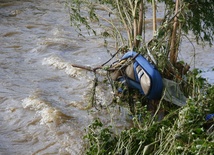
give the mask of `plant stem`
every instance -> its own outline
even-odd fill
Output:
[[[124,25],[126,29],[128,36],[129,40],[128,38],[129,42],[129,46],[132,50],[131,34],[127,24],[126,23],[124,18],[120,7],[119,0],[116,0],[117,4],[118,12],[119,10],[119,15],[121,18],[122,22]]]
[[[137,2],[135,0],[135,5],[133,11],[132,9],[132,14],[134,21],[133,20],[133,25],[134,31],[133,29],[134,33],[134,47],[137,47],[137,38],[136,40],[138,33],[138,21],[136,16],[137,12],[137,8],[136,10],[137,6]]]
[[[153,14],[153,36],[155,36],[157,28],[157,24],[156,13],[156,1],[154,0],[152,0]]]
[[[142,35],[143,25],[143,23],[144,19],[143,21],[144,15],[143,17],[144,13],[144,9],[143,11],[144,3],[144,2],[145,1],[141,0],[140,5],[139,15],[138,26],[138,33],[137,31],[138,35]],[[140,40],[137,40],[136,43],[136,47],[139,47]]]
[[[176,16],[174,17],[174,21],[172,33],[170,48],[170,61],[174,66],[175,64],[176,63],[178,54],[176,46],[176,40],[177,42],[176,38],[177,40],[176,35],[176,33],[178,22],[177,16],[179,4],[179,0],[176,0],[175,13]]]

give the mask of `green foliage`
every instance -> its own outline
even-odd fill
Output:
[[[116,47],[128,45],[131,50],[134,46],[135,40],[139,41],[141,46],[145,45],[145,39],[141,39],[146,35],[140,32],[141,30],[145,28],[145,23],[144,19],[142,25],[139,24],[140,20],[139,16],[140,8],[140,3],[143,2],[143,11],[142,18],[146,18],[145,15],[146,8],[146,4],[152,2],[151,0],[147,0],[143,1],[139,0],[93,0],[67,0],[67,5],[70,11],[70,17],[71,25],[77,28],[76,31],[80,34],[78,35],[84,36],[88,33],[89,34],[102,35],[104,39],[104,45],[108,47],[107,37],[114,38]],[[193,32],[195,36],[197,41],[207,41],[212,44],[214,32],[214,4],[210,1],[190,0],[180,0],[178,13],[175,15],[174,11],[175,7],[175,2],[171,0],[159,0],[156,2],[163,2],[166,4],[164,21],[161,25],[157,31],[157,38],[163,41],[167,41],[169,45],[170,40],[174,17],[176,16],[178,19],[179,27],[177,32],[179,36],[177,44],[179,45],[179,41],[181,36],[181,30],[185,33]],[[141,51],[142,47],[137,47],[136,51]],[[169,46],[165,46],[167,51],[171,50]],[[139,31],[137,34],[135,34],[135,31]]]
[[[87,135],[84,136],[84,138],[88,140],[88,149],[86,152],[86,154],[91,155],[95,155],[100,154],[98,155],[105,154],[109,154],[113,151],[116,144],[116,137],[113,136],[113,132],[111,131],[111,127],[104,127],[102,123],[99,119],[96,119],[88,128]]]
[[[183,32],[187,34],[190,32],[194,34],[197,41],[207,42],[211,45],[214,40],[213,35],[214,37],[214,15],[213,17],[214,11],[214,4],[212,1],[206,0],[180,0],[180,4],[179,11],[177,15],[174,15],[174,12],[175,4],[173,1],[169,0],[160,0],[165,3],[167,7],[166,8],[167,13],[165,17],[165,21],[169,23],[169,22],[173,21],[174,16],[177,16],[182,32]]]
[[[82,31],[83,29],[87,31],[90,36],[91,32],[95,35],[101,35],[105,38],[109,37],[115,39],[116,44],[120,45],[123,44],[125,45],[124,42],[126,40],[124,36],[122,36],[123,30],[121,32],[122,26],[120,23],[123,17],[124,15],[125,17],[125,12],[129,12],[129,10],[124,6],[127,6],[127,1],[123,1],[101,0],[92,0],[94,1],[86,0],[67,0],[67,5],[69,9],[71,26],[73,26],[77,28],[76,30],[80,36],[84,36],[86,35],[85,31]],[[121,12],[121,16],[119,15]],[[117,23],[114,22],[117,21]]]
[[[69,4],[67,1],[67,6],[69,7],[70,11],[70,18],[71,26],[77,27],[79,35],[84,36],[81,32],[83,27],[87,29],[88,33],[90,34],[91,30],[95,35],[96,33],[96,32],[91,26],[90,22],[93,21],[99,21],[95,13],[95,6],[90,1],[78,0],[71,0],[71,1]],[[86,4],[88,7],[89,8],[85,8]],[[91,20],[88,20],[89,19]]]
[[[124,130],[118,133],[113,132],[111,126],[107,127],[98,120],[97,120],[89,126],[88,131],[85,137],[88,140],[87,153],[91,155],[96,154],[102,155],[107,154],[111,155],[130,154],[142,155],[145,154],[188,154],[192,155],[199,154],[204,154],[211,155],[214,150],[214,130],[209,131],[213,124],[214,120],[211,120],[211,125],[205,119],[206,114],[214,113],[214,86],[209,85],[204,79],[199,76],[200,71],[196,70],[187,78],[192,86],[192,80],[196,86],[192,87],[192,92],[196,95],[193,97],[189,97],[186,105],[182,107],[170,109],[162,121],[156,121],[151,117],[151,113],[139,106],[135,107],[140,109],[133,118],[133,122],[134,126],[132,128]],[[162,104],[167,105],[164,101]]]
[[[213,17],[214,11],[214,5],[213,1],[205,0],[184,0],[185,9],[181,16],[180,20],[182,20],[182,29],[186,31],[186,32],[191,31],[193,32],[196,37],[197,41],[199,40],[203,41],[207,41],[211,44],[212,44],[214,33],[214,15]]]

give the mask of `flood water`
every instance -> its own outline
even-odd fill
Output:
[[[109,108],[84,110],[83,107],[87,106],[94,78],[93,74],[84,70],[73,68],[71,64],[79,64],[87,66],[99,66],[111,57],[103,46],[103,40],[94,36],[90,36],[86,38],[78,37],[75,29],[70,26],[68,11],[65,7],[65,0],[23,0],[19,1],[11,0],[0,0],[0,75],[1,79],[0,84],[0,154],[5,155],[18,154],[16,155],[29,154],[35,155],[44,154],[82,154],[84,143],[82,138],[88,125],[97,117],[101,118],[105,124],[110,124],[113,122],[115,130],[124,128],[129,126],[129,119],[126,108],[120,108],[116,105]],[[212,48],[206,46],[204,49],[195,44],[195,60],[193,47],[189,45],[188,39],[182,44],[180,57],[188,63],[203,70],[203,76],[207,78],[210,82],[214,82],[214,71],[212,71],[214,65],[213,58],[214,54]],[[100,84],[97,88],[97,94],[98,102],[104,106],[111,102],[112,95],[110,86]],[[98,81],[102,82],[102,76],[100,76]]]

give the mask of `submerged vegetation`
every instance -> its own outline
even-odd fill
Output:
[[[214,112],[214,86],[207,83],[207,81],[200,76],[200,71],[196,69],[189,71],[189,65],[178,60],[179,47],[183,37],[187,37],[189,32],[193,33],[197,42],[202,42],[207,41],[211,45],[213,41],[214,29],[214,4],[210,1],[190,0],[178,0],[174,1],[170,0],[162,0],[158,1],[154,0],[82,0],[70,0],[67,4],[70,9],[71,25],[76,27],[77,32],[82,36],[85,34],[85,27],[89,35],[90,34],[104,37],[104,44],[108,50],[112,48],[121,52],[127,52],[127,50],[133,50],[145,56],[157,67],[163,78],[169,79],[178,83],[182,91],[187,98],[185,106],[179,107],[170,102],[162,100],[151,102],[137,92],[128,88],[124,87],[123,90],[127,90],[120,96],[113,100],[116,105],[120,102],[129,104],[133,117],[133,127],[122,131],[118,133],[114,132],[112,126],[107,126],[97,119],[86,129],[87,133],[84,137],[87,143],[86,148],[86,154],[94,155],[97,154],[110,154],[115,155],[130,154],[130,155],[145,154],[213,154],[214,150],[214,119],[207,119],[206,116]],[[146,9],[152,9],[153,13],[153,38],[146,42]],[[165,4],[165,14],[162,22],[158,26],[156,15],[157,3],[161,2]],[[110,47],[112,44],[108,42],[108,38],[113,38],[115,47]],[[96,74],[96,70],[103,68],[106,64],[102,66],[91,70]],[[118,83],[112,83],[116,88]],[[91,101],[95,102],[94,97]],[[107,66],[105,70],[109,71]],[[95,88],[97,83],[95,79]]]

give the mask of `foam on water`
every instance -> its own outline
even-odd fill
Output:
[[[52,124],[58,125],[66,121],[67,120],[71,119],[72,117],[62,113],[59,109],[56,108],[51,106],[51,105],[52,104],[47,101],[42,100],[34,96],[30,96],[32,97],[25,98],[22,103],[23,107],[23,108],[27,108],[31,110],[36,111],[36,114],[41,117],[40,123],[43,124],[54,123]]]
[[[77,77],[81,75],[81,74],[80,70],[72,66],[72,64],[64,61],[64,60],[57,56],[51,56],[47,58],[44,58],[43,63],[41,64],[45,65],[49,65],[52,66],[57,69],[64,70],[66,74],[70,75],[68,76]]]
[[[43,146],[41,146],[39,150],[37,145],[37,147],[36,151],[32,153],[34,154],[38,154],[44,151],[55,151],[54,155],[55,154],[80,154],[82,146],[83,146],[83,142],[81,139],[80,134],[81,136],[83,131],[84,130],[79,127],[77,131],[76,127],[77,129],[76,121],[73,116],[69,116],[65,114],[59,109],[55,107],[53,107],[51,103],[47,101],[41,99],[36,96],[32,96],[25,98],[22,103],[23,108],[28,109],[35,112],[35,116],[31,118],[33,119],[31,120],[38,120],[39,117],[39,124],[48,128],[48,130],[43,130],[46,131],[45,136],[47,137],[43,138],[49,141],[49,142]],[[39,127],[38,126],[38,125],[30,123],[29,126],[31,125]],[[53,149],[55,148],[59,148],[59,150]],[[36,142],[39,144],[42,142]]]

